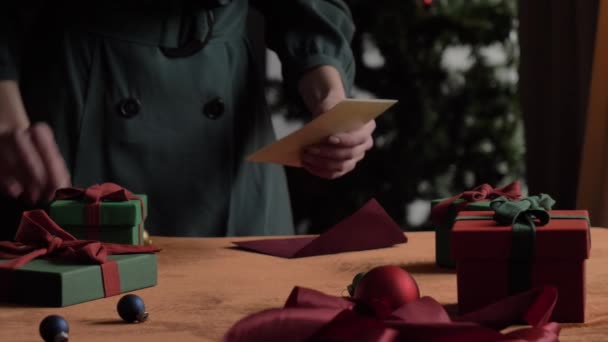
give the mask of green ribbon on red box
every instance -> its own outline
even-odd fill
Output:
[[[548,212],[556,202],[547,194],[540,194],[542,195],[524,198],[519,201],[511,201],[503,196],[495,199],[490,203],[490,207],[495,211],[494,220],[500,225],[512,225],[512,245],[509,266],[509,293],[518,293],[529,289],[531,282],[531,270],[535,247],[536,233],[536,226],[542,226],[548,224],[551,218]]]
[[[463,201],[460,203],[456,204],[456,212],[458,212],[465,209],[468,203],[471,203],[488,200],[492,200],[497,198],[504,197],[513,200],[519,199],[522,195],[520,181],[514,181],[514,182],[503,187],[499,188],[494,188],[488,184],[483,184],[471,190],[466,191],[460,194],[440,202],[431,209],[431,220],[433,224],[438,225],[442,224],[448,215],[449,209],[458,199]]]
[[[126,189],[114,183],[95,184],[85,189],[72,187],[57,190],[55,194],[55,200],[63,200],[70,199],[81,200],[86,203],[85,210],[85,215],[87,230],[87,238],[94,240],[100,240],[100,223],[101,201],[112,201],[117,202],[133,200],[137,200],[141,203],[142,213],[142,218],[141,222],[138,226],[139,245],[142,245],[142,226],[146,216],[145,208],[143,200]]]
[[[513,294],[528,290],[531,284],[531,271],[533,259],[535,252],[536,227],[548,224],[551,219],[588,219],[587,217],[574,215],[563,215],[551,216],[549,212],[556,203],[547,193],[536,196],[530,196],[517,201],[512,201],[505,197],[498,197],[490,202],[490,208],[495,211],[493,216],[459,216],[456,220],[495,220],[498,226],[512,226],[512,240],[509,261],[509,293]]]
[[[120,285],[120,276],[117,263],[107,258],[108,255],[154,253],[161,251],[155,246],[141,246],[105,243],[97,241],[79,240],[61,228],[42,210],[34,210],[24,212],[15,237],[15,242],[7,241],[0,241],[0,259],[12,259],[0,264],[0,273],[2,280],[0,284],[0,294],[6,294],[12,285],[11,276],[13,271],[25,265],[35,259],[43,257],[55,261],[68,262],[78,264],[99,265],[101,270],[105,298],[122,293]]]

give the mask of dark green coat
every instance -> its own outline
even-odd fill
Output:
[[[289,234],[294,232],[284,170],[278,166],[245,162],[245,156],[275,139],[268,113],[264,106],[262,78],[258,73],[246,33],[247,0],[233,0],[229,4],[211,9],[204,1],[98,0],[75,2],[69,6],[46,8],[21,16],[19,9],[2,12],[0,44],[0,79],[18,79],[29,116],[34,121],[47,121],[53,128],[61,151],[69,167],[74,185],[83,187],[106,181],[117,182],[134,192],[148,194],[150,204],[147,227],[152,235],[203,236]],[[354,29],[348,8],[341,0],[262,0],[252,3],[266,18],[267,43],[282,59],[285,80],[293,87],[303,72],[316,65],[329,64],[339,69],[348,88],[352,81],[354,67],[349,43]],[[197,49],[207,39],[206,47]]]

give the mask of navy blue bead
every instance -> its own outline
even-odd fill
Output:
[[[146,320],[148,316],[145,307],[143,300],[139,296],[132,294],[127,294],[120,299],[117,305],[117,309],[118,313],[123,320],[130,323],[137,322],[142,322]]]
[[[68,341],[69,326],[66,320],[62,316],[56,315],[50,315],[42,320],[39,327],[39,331],[41,336],[45,342],[63,342]]]

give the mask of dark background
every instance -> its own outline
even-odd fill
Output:
[[[346,0],[352,11],[357,30],[352,46],[357,63],[356,88],[374,97],[398,99],[400,103],[378,119],[375,147],[351,174],[334,181],[321,180],[297,169],[288,169],[293,211],[299,233],[319,233],[350,214],[374,196],[405,230],[432,229],[427,220],[412,222],[409,208],[415,203],[417,212],[428,213],[430,199],[449,196],[483,183],[499,186],[517,179],[522,180],[531,194],[548,193],[557,200],[556,208],[575,209],[589,84],[595,35],[598,1],[560,0],[513,1],[509,0]],[[273,113],[284,113],[288,120],[307,121],[309,117],[284,99],[281,81],[268,79],[266,88]],[[455,47],[468,49],[468,68],[452,71],[442,63],[444,54]],[[250,17],[250,31],[260,58],[264,61],[264,19],[253,11]],[[20,218],[4,215],[24,210],[16,202],[1,200],[0,214],[6,227],[14,227]],[[384,64],[369,65],[364,57],[370,47],[383,57]],[[489,47],[503,51],[505,57],[498,65],[483,52]],[[505,81],[505,69],[516,73],[515,82]],[[0,240],[11,239],[10,230],[0,229]]]

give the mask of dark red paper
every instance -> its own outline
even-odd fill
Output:
[[[277,239],[267,239],[232,242],[243,249],[286,258],[296,258],[339,253],[344,252],[384,248],[408,241],[401,229],[374,198],[355,213],[317,237],[297,237]]]

